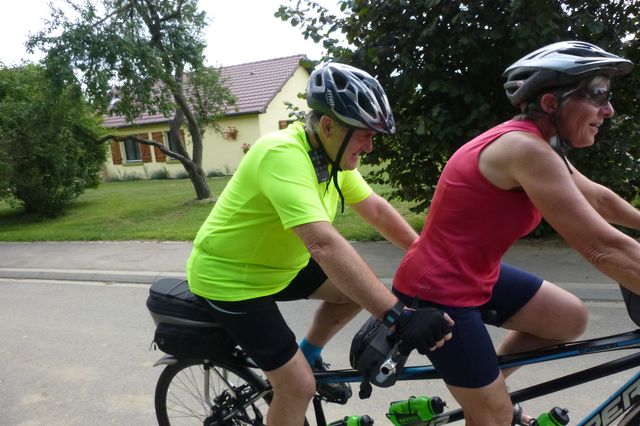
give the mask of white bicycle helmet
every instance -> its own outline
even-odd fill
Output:
[[[337,63],[328,63],[313,71],[310,76],[307,88],[307,104],[311,109],[320,111],[346,126],[351,128],[370,129],[380,133],[391,134],[395,133],[395,123],[386,94],[377,80],[366,72],[348,65]]]
[[[504,86],[508,98],[513,106],[517,106],[550,89],[558,88],[575,84],[586,78],[602,75],[611,78],[620,76],[630,73],[634,66],[632,62],[616,55],[607,52],[592,44],[579,41],[567,41],[550,44],[527,55],[508,67],[503,74],[507,81]]]

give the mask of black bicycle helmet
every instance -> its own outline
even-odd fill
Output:
[[[370,129],[380,133],[391,134],[395,133],[395,123],[386,94],[377,80],[369,74],[352,66],[338,63],[328,63],[313,71],[310,76],[307,88],[307,104],[311,109],[320,111],[346,126],[351,128]]]
[[[503,74],[507,81],[504,86],[508,98],[513,106],[517,106],[550,89],[558,88],[575,84],[586,78],[602,75],[611,78],[628,74],[634,68],[632,62],[616,55],[607,52],[592,44],[579,41],[568,41],[550,44],[527,55],[508,67]]]

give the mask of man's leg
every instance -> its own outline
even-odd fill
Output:
[[[210,315],[225,328],[234,339],[265,373],[274,389],[273,401],[269,408],[267,416],[269,425],[300,425],[304,423],[304,417],[309,403],[315,392],[315,381],[309,365],[297,346],[295,336],[286,323],[273,299],[268,297],[234,302],[217,301],[202,299],[206,306],[210,308]]]
[[[274,297],[278,301],[290,301],[304,299],[323,300],[315,314],[310,328],[306,336],[300,343],[300,348],[311,365],[315,365],[320,358],[320,354],[323,348],[332,337],[360,312],[361,308],[344,294],[329,280],[319,264],[311,258],[307,266],[301,270],[291,283]]]
[[[274,389],[273,399],[269,407],[267,418],[267,425],[272,426],[299,426],[303,424],[306,411],[309,403],[315,392],[315,381],[308,363],[300,351],[298,351],[291,360],[274,370],[264,372]]]
[[[339,289],[328,280],[314,292],[309,298],[323,301],[317,309],[310,327],[305,338],[307,342],[314,346],[322,348],[328,341],[360,312],[362,308],[338,290]]]
[[[318,308],[307,333],[300,343],[300,350],[313,370],[318,371],[327,370],[321,357],[321,351],[332,337],[360,312],[361,307],[347,297],[332,283],[327,279],[326,275],[319,265],[311,258],[308,265],[302,269],[290,284],[283,290],[274,296],[275,300],[282,301],[289,301],[303,299],[314,299],[323,301]],[[318,385],[317,392],[331,402],[346,403],[352,393],[350,386],[346,383],[327,383]]]

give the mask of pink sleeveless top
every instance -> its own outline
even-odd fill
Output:
[[[478,168],[478,158],[483,149],[503,134],[513,131],[525,131],[543,137],[536,125],[531,122],[511,120],[494,127],[462,146],[448,161],[441,175],[421,234],[411,247],[400,264],[394,279],[394,287],[405,294],[449,306],[459,307],[478,306],[487,301],[498,278],[501,258],[515,241],[532,231],[540,222],[541,216],[524,191],[509,191],[498,188],[482,176]]]

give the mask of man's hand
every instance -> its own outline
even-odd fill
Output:
[[[435,308],[426,308],[415,310],[405,310],[398,320],[396,327],[396,338],[401,341],[402,353],[408,353],[412,348],[416,348],[420,354],[425,354],[429,351],[432,351],[441,346],[452,337],[451,328],[455,322],[445,313]],[[409,351],[406,350],[409,345]]]

